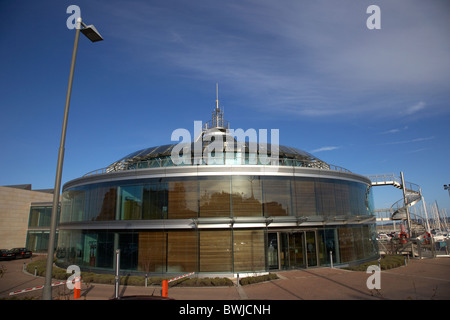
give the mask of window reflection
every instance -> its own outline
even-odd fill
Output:
[[[209,177],[207,178],[201,178],[199,181],[199,187],[200,217],[230,217],[230,196],[231,192],[230,179],[229,177]]]
[[[263,181],[264,207],[264,212],[265,216],[283,216],[290,215],[292,210],[291,201],[291,196],[290,179],[282,178],[269,177],[265,177]]]
[[[141,220],[142,198],[143,187],[141,186],[125,186],[120,188],[120,215],[119,220]]]
[[[61,222],[92,221],[172,219],[188,219],[200,217],[230,217],[287,216],[291,215],[302,216],[317,216],[330,217],[371,214],[373,207],[373,199],[370,187],[362,183],[333,179],[297,177],[239,176],[211,176],[207,177],[193,177],[120,181],[108,183],[91,184],[63,191]],[[32,213],[30,223],[37,223],[37,213]]]
[[[168,183],[168,219],[186,219],[193,218],[198,216],[198,181],[195,179],[179,179],[175,180],[170,180]]]
[[[232,176],[232,212],[234,217],[253,216],[262,216],[262,195],[261,180],[259,176]]]
[[[143,192],[143,206],[142,219],[146,220],[153,219],[166,219],[168,211],[168,202],[167,204],[168,190],[167,183],[161,182],[163,181],[159,181],[144,185]]]

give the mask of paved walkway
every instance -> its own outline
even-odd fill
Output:
[[[450,300],[450,257],[419,260],[410,260],[409,265],[381,272],[380,277],[380,289],[368,290],[366,283],[371,274],[340,269],[323,268],[277,272],[280,279],[268,282],[244,286],[191,288],[169,287],[169,298],[180,300],[327,300]],[[40,277],[35,277],[23,271],[23,263],[28,263],[29,259],[24,260],[0,261],[0,265],[8,268],[0,281],[0,298],[7,298],[10,292],[43,285],[45,280]],[[92,284],[88,287],[83,283],[81,290],[81,300],[110,300],[114,295],[114,286],[110,285]],[[146,287],[120,286],[119,296],[144,295],[153,295],[158,296],[162,293],[160,287]],[[54,299],[67,300],[73,300],[73,293],[64,285],[52,288]],[[21,299],[27,296],[40,298],[42,294],[42,289],[18,295]]]

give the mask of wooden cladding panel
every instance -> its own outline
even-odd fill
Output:
[[[139,242],[138,265],[138,270],[148,272],[165,272],[166,268],[166,261],[165,257],[166,249],[166,232],[139,232]]]
[[[231,235],[231,231],[222,231],[219,230],[215,231],[200,231],[200,272],[232,272],[232,260]]]
[[[138,270],[149,272],[191,272],[197,270],[197,249],[198,245],[197,236],[197,232],[193,231],[173,231],[169,232],[139,232],[139,239]]]
[[[234,248],[233,246],[234,254],[234,271],[258,271],[265,270],[265,251],[264,230],[240,230],[238,231],[234,231],[233,236]]]
[[[171,231],[168,235],[167,254],[167,258],[168,272],[193,272],[197,270],[197,247],[198,249],[197,232],[195,231]]]

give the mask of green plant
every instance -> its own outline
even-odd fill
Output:
[[[170,283],[170,286],[196,287],[211,286],[232,286],[233,282],[227,278],[196,278],[184,278]],[[95,283],[104,284],[109,284],[113,285],[115,282],[115,276],[112,274],[98,274],[91,272],[81,272],[82,281],[87,284]],[[29,263],[26,267],[27,272],[34,274],[36,267],[36,276],[45,276],[46,270],[46,260],[42,259]],[[120,285],[141,286],[145,286],[145,276],[120,275]],[[67,273],[65,269],[54,266],[52,271],[53,279],[66,280],[71,274]],[[163,280],[167,280],[170,278],[164,277],[149,277],[147,280],[147,285],[151,286],[152,285],[160,286]]]
[[[386,255],[381,257],[380,262],[377,260],[375,260],[357,265],[344,268],[345,269],[355,271],[366,271],[369,266],[372,265],[376,265],[376,266],[380,265],[381,270],[386,270],[399,267],[405,264],[405,259],[403,255]]]
[[[270,274],[260,276],[248,277],[247,277],[240,279],[240,284],[243,285],[247,285],[262,282],[274,280],[278,279],[278,277],[277,275],[273,273],[268,273]]]

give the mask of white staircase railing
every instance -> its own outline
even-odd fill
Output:
[[[371,186],[376,186],[391,185],[399,189],[404,189],[404,197],[393,204],[389,210],[392,213],[391,218],[393,220],[402,220],[406,219],[406,208],[412,206],[422,199],[421,189],[419,185],[405,181],[403,186],[401,178],[394,174],[379,174],[375,175],[370,175],[366,176],[371,180]]]

